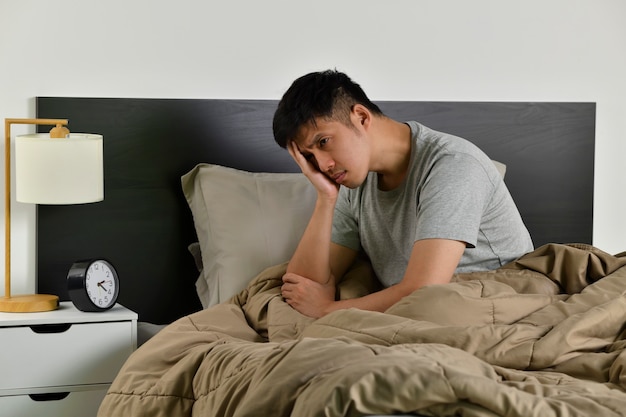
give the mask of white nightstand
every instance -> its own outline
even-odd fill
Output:
[[[0,417],[31,417],[36,416],[57,417],[88,417],[96,415],[99,405],[115,376],[130,354],[137,348],[137,314],[118,304],[108,311],[100,313],[87,313],[77,310],[71,302],[61,302],[58,310],[38,313],[0,313]]]

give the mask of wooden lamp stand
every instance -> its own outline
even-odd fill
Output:
[[[68,120],[60,119],[5,119],[5,293],[4,297],[0,298],[0,312],[33,312],[48,311],[57,309],[59,304],[59,297],[55,295],[41,294],[35,294],[12,296],[11,291],[11,185],[11,160],[10,145],[11,139],[10,128],[11,124],[50,125],[56,126],[50,132],[50,138],[64,138],[69,134],[69,130],[65,127],[68,123]]]

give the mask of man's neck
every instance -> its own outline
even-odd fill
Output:
[[[387,191],[396,188],[403,182],[407,174],[409,167],[412,143],[411,142],[411,132],[410,128],[407,124],[398,122],[389,118],[384,118],[379,121],[374,137],[376,141],[376,145],[374,150],[375,160],[372,166],[372,170],[378,174],[378,184],[380,190]]]

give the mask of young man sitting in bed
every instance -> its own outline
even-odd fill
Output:
[[[295,81],[281,99],[273,119],[274,138],[281,147],[286,148],[319,193],[313,214],[283,277],[282,294],[288,304],[306,316],[320,317],[338,309],[351,308],[384,311],[405,296],[425,285],[448,283],[454,273],[495,269],[534,249],[531,238],[501,176],[492,161],[474,145],[464,139],[432,130],[416,122],[401,123],[386,116],[367,97],[361,88],[344,74],[335,70],[304,75]],[[366,253],[384,289],[361,298],[335,301],[335,277],[342,277],[362,249]]]

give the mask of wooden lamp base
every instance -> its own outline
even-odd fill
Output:
[[[22,295],[0,298],[0,312],[39,312],[55,310],[59,307],[59,297],[55,295],[41,294],[34,294],[32,295]]]

